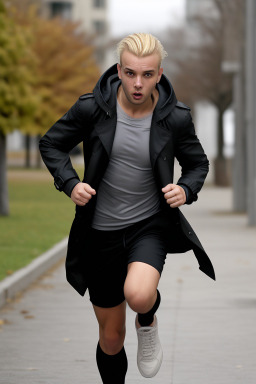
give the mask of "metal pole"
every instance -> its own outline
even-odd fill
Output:
[[[248,214],[248,224],[252,226],[256,225],[256,110],[256,79],[255,75],[256,69],[256,4],[255,0],[247,0],[246,7],[246,48],[245,57],[246,64],[245,68],[246,82],[245,84],[246,88],[246,118],[247,140],[247,158],[248,202],[247,208]]]

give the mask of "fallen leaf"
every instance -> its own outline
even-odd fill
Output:
[[[0,326],[6,324],[7,325],[12,323],[8,320],[6,319],[0,319]]]

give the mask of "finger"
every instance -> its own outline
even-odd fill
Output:
[[[170,191],[166,193],[165,193],[164,197],[166,198],[164,199],[170,199],[175,197],[176,195],[174,190],[172,190]]]
[[[89,184],[85,183],[83,183],[84,190],[91,195],[95,195],[96,193],[95,189],[92,188]]]
[[[173,189],[173,184],[169,184],[167,185],[163,188],[162,189],[163,194],[164,193],[168,192]]]
[[[178,204],[181,202],[179,197],[178,196],[174,196],[174,197],[167,199],[167,201],[166,201],[169,205]]]
[[[183,204],[177,203],[173,203],[175,204],[170,204],[170,208],[177,208],[181,206]]]
[[[185,203],[186,199],[185,199],[183,194],[179,191],[179,193],[168,199],[166,201],[170,206],[172,208],[180,207],[181,206]]]
[[[87,199],[88,200],[92,198],[92,195],[84,190],[83,188],[82,190],[78,190],[77,193],[76,198],[83,201],[83,200]]]
[[[76,205],[81,206],[85,206],[85,203],[83,203],[78,200],[73,200]]]
[[[182,203],[181,199],[177,196],[176,196],[171,199],[167,200],[167,202],[169,202],[170,207],[173,208],[177,207],[181,205],[182,205]]]
[[[88,202],[90,200],[86,199],[83,200],[79,199],[75,199],[73,200],[75,204],[81,206],[85,206]]]

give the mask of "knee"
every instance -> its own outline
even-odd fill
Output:
[[[121,329],[112,329],[108,327],[106,327],[100,330],[100,335],[101,345],[104,351],[109,354],[114,354],[118,353],[121,349],[123,345],[125,336],[125,326]]]
[[[153,295],[150,294],[150,292],[143,292],[142,290],[130,289],[126,289],[125,294],[126,300],[131,309],[135,312],[140,313],[145,313],[149,311],[151,309],[152,305],[152,301]]]

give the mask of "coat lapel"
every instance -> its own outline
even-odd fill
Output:
[[[103,120],[95,125],[93,136],[98,136],[102,144],[108,155],[109,158],[111,153],[111,152],[115,134],[117,119],[116,113],[113,117],[108,117],[107,119]]]
[[[166,145],[172,138],[172,131],[168,130],[153,119],[152,120],[150,136],[150,158],[153,171],[154,170],[157,158]]]
[[[150,157],[152,169],[154,170],[156,163],[157,159],[161,152],[169,141],[173,139],[173,135],[172,131],[167,129],[159,123],[154,120],[154,117],[152,120],[150,135]],[[99,137],[100,140],[109,158],[110,157],[113,143],[116,129],[117,117],[116,113],[112,116],[95,124],[95,128],[93,132],[92,137]]]
[[[94,125],[94,128],[91,134],[90,139],[92,143],[91,155],[87,162],[86,172],[85,173],[84,180],[92,186],[92,187],[97,189],[99,185],[108,164],[112,148],[115,133],[116,125],[116,119],[113,115],[113,118],[108,117],[108,118],[100,121]]]

